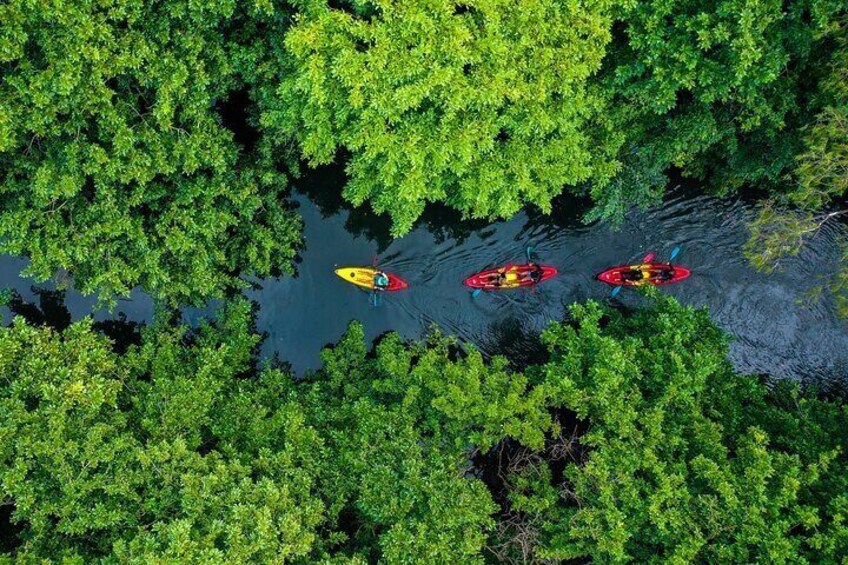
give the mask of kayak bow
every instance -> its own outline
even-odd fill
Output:
[[[549,279],[558,273],[555,267],[543,265],[539,265],[543,271],[540,279],[537,283],[530,278],[530,274],[534,267],[532,264],[509,264],[501,267],[485,270],[477,273],[467,278],[464,282],[465,286],[486,290],[501,290],[532,286],[541,282]],[[501,285],[496,284],[497,278],[500,273],[506,274],[506,280]]]
[[[345,281],[365,289],[375,290],[374,279],[375,276],[380,270],[369,267],[347,267],[335,269],[335,274]],[[389,279],[389,285],[383,291],[400,291],[408,288],[408,283],[399,277],[390,273],[386,273]]]

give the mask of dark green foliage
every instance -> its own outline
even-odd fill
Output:
[[[280,199],[286,180],[257,155],[241,152],[215,110],[236,90],[247,88],[243,74],[247,67],[253,72],[269,47],[234,31],[250,27],[244,20],[261,19],[265,5],[237,7],[234,2],[197,3],[185,1],[148,3],[129,0],[106,3],[67,1],[45,4],[14,0],[0,5],[0,250],[30,257],[27,273],[42,281],[62,269],[70,272],[78,289],[110,298],[139,285],[154,295],[177,302],[196,301],[242,286],[240,274],[266,275],[277,269],[289,270],[299,236],[299,222]]]
[[[551,361],[516,373],[502,357],[485,362],[480,354],[436,333],[424,342],[409,344],[390,333],[370,353],[358,323],[323,357],[324,369],[299,381],[276,369],[257,367],[249,306],[239,301],[222,312],[217,323],[194,330],[159,323],[142,331],[142,342],[119,354],[84,320],[60,332],[21,323],[0,331],[0,503],[13,509],[14,543],[4,542],[16,560],[240,563],[301,562],[481,563],[488,558],[527,562],[579,558],[600,562],[745,563],[749,562],[840,563],[848,554],[848,415],[840,404],[805,397],[789,384],[768,388],[753,378],[736,374],[726,359],[726,338],[702,311],[685,308],[668,298],[626,316],[592,302],[572,307],[573,323],[553,325],[543,336],[551,351]]]
[[[685,175],[703,179],[722,192],[748,187],[778,189],[802,145],[800,128],[812,118],[809,87],[821,73],[821,57],[827,53],[828,43],[823,39],[843,5],[829,0],[814,0],[786,3],[775,0],[721,0],[706,2],[695,0],[624,2],[617,11],[620,32],[611,45],[605,68],[598,78],[611,97],[612,120],[627,138],[621,158],[624,166],[611,187],[597,187],[592,193],[599,206],[590,217],[617,217],[632,203],[658,202],[666,182],[664,174],[671,165],[682,170]]]
[[[792,189],[765,202],[750,224],[751,236],[745,247],[746,255],[758,269],[770,272],[778,269],[785,258],[799,254],[810,239],[829,221],[835,221],[848,214],[848,27],[844,24],[831,32],[838,47],[829,61],[818,99],[823,106],[815,121],[804,129],[804,150],[798,155],[793,176]],[[848,318],[848,241],[840,241],[844,247],[840,270],[823,285],[835,296],[839,313]]]
[[[557,385],[562,404],[587,423],[588,431],[580,437],[577,460],[566,465],[562,482],[553,482],[545,461],[513,471],[511,497],[516,509],[524,513],[523,524],[535,524],[539,532],[536,556],[563,559],[586,556],[598,562],[675,563],[837,563],[848,554],[844,509],[848,419],[843,407],[797,395],[781,387],[774,393],[751,377],[735,374],[726,358],[726,339],[703,311],[693,311],[667,299],[627,317],[592,304],[573,307],[574,325],[553,327],[544,335],[554,358],[541,369],[549,386]]]

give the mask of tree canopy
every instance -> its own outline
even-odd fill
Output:
[[[549,211],[551,199],[565,186],[592,180],[602,184],[617,170],[611,156],[617,149],[617,138],[609,132],[600,113],[604,100],[586,81],[600,66],[610,34],[609,1],[554,3],[542,1],[489,0],[460,3],[449,1],[356,1],[341,9],[330,9],[324,1],[308,0],[295,2],[299,11],[285,39],[293,70],[282,78],[277,106],[263,114],[263,124],[293,135],[311,164],[332,162],[341,148],[350,153],[345,197],[356,205],[369,201],[375,211],[390,214],[395,235],[407,232],[429,202],[442,201],[474,218],[510,217],[528,203]]]
[[[841,6],[828,0],[783,3],[774,1],[720,0],[706,2],[685,0],[622,3],[615,14],[619,32],[611,44],[603,70],[597,77],[611,97],[612,120],[626,138],[620,157],[623,167],[611,187],[597,186],[592,193],[598,205],[591,218],[616,217],[634,203],[657,203],[667,183],[665,174],[672,166],[722,192],[748,187],[779,189],[783,175],[794,165],[794,157],[800,150],[800,128],[813,118],[809,86],[820,72],[820,57],[830,49],[824,38]]]
[[[0,503],[11,510],[7,556],[22,561],[200,561],[218,563],[289,562],[526,562],[579,558],[602,562],[779,562],[838,563],[848,554],[845,407],[800,394],[797,387],[766,384],[734,372],[726,358],[726,338],[705,313],[660,298],[655,304],[625,315],[592,302],[571,308],[572,321],[553,324],[543,336],[551,358],[522,370],[501,357],[486,360],[472,348],[437,333],[415,344],[388,333],[371,350],[355,322],[338,344],[322,352],[323,368],[300,379],[257,359],[249,304],[236,301],[194,330],[162,320],[143,330],[137,344],[117,349],[85,319],[59,331],[18,321],[0,332]]]
[[[300,240],[300,220],[286,202],[287,176],[299,176],[298,157],[313,166],[334,161],[346,163],[345,200],[390,215],[394,237],[408,232],[430,202],[444,203],[471,219],[507,218],[528,205],[548,212],[556,195],[589,196],[594,206],[585,219],[620,219],[631,206],[659,203],[672,170],[700,180],[705,189],[721,193],[749,188],[777,197],[764,215],[764,233],[808,230],[822,215],[770,216],[768,210],[799,204],[817,210],[844,202],[844,33],[845,6],[837,0],[713,0],[548,2],[544,0],[392,1],[376,0],[219,3],[114,1],[106,4],[65,1],[34,9],[23,0],[0,4],[0,251],[28,257],[27,273],[41,280],[67,271],[78,289],[110,299],[137,286],[173,304],[197,303],[242,287],[242,278],[290,272]],[[842,294],[844,276],[832,284]]]
[[[845,481],[846,414],[844,406],[798,396],[797,389],[778,384],[773,391],[754,378],[736,374],[726,358],[726,337],[710,321],[706,312],[683,307],[669,299],[661,299],[655,307],[627,316],[592,303],[572,308],[575,324],[554,326],[543,335],[553,357],[543,368],[547,382],[558,383],[561,405],[575,412],[588,431],[571,440],[579,446],[559,460],[518,467],[510,483],[518,487],[509,494],[518,510],[535,517],[539,534],[538,556],[560,559],[591,557],[593,561],[611,563],[701,563],[706,562],[837,563],[846,556],[844,513]],[[552,482],[552,465],[559,464],[563,479]]]
[[[235,2],[139,2],[128,0],[104,3],[66,1],[35,6],[22,0],[0,4],[0,251],[29,257],[27,273],[41,280],[67,269],[79,290],[109,297],[140,285],[151,294],[177,302],[197,301],[241,286],[241,274],[266,275],[276,270],[289,270],[299,238],[299,221],[281,198],[286,179],[269,164],[234,142],[233,132],[223,126],[218,110],[232,93],[252,86],[245,81],[272,46],[239,35],[274,10],[264,4],[237,7]]]
[[[324,1],[304,0],[285,39],[291,70],[282,80],[276,101],[263,114],[263,124],[293,135],[310,164],[321,164],[349,154],[346,198],[358,206],[368,200],[376,211],[390,214],[395,235],[407,232],[427,202],[442,201],[473,218],[508,217],[528,203],[548,210],[551,199],[567,188],[578,195],[589,191],[596,206],[587,219],[619,219],[631,205],[657,203],[667,184],[666,172],[673,167],[724,192],[757,184],[777,191],[803,148],[802,129],[817,113],[816,91],[832,44],[828,39],[845,7],[839,2],[816,0],[787,4],[771,1],[724,0],[705,3],[687,0],[629,3],[463,2],[403,2],[357,1],[331,7]]]

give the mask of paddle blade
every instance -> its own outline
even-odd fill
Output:
[[[616,297],[619,292],[621,291],[622,287],[623,286],[616,286],[612,291],[610,295],[610,297]]]
[[[482,290],[483,289],[477,288],[472,293],[472,298],[476,298],[477,297],[481,294]]]
[[[643,258],[642,263],[650,263],[656,256],[654,252],[650,252]]]
[[[679,253],[680,251],[680,247],[675,247],[672,251],[669,257],[669,261],[673,260]]]
[[[526,255],[528,263],[532,263],[532,254],[534,250],[534,247],[530,246],[529,245],[526,249]]]

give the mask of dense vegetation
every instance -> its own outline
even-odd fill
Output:
[[[299,221],[281,198],[286,179],[260,151],[239,147],[216,110],[234,92],[251,88],[272,46],[258,41],[247,32],[273,16],[229,2],[199,3],[181,0],[151,3],[128,0],[105,3],[67,1],[33,6],[28,1],[14,0],[0,5],[0,251],[29,256],[28,273],[43,281],[61,269],[70,271],[78,288],[87,293],[100,292],[106,299],[140,284],[154,295],[182,303],[220,295],[239,284],[241,273],[268,274],[276,270],[289,270],[299,236]]]
[[[430,202],[442,202],[472,219],[508,217],[527,205],[546,211],[562,192],[594,204],[585,219],[618,220],[631,206],[658,203],[673,171],[721,195],[745,189],[763,199],[746,252],[758,268],[775,269],[820,230],[848,216],[848,15],[841,0],[586,0],[333,0],[251,1],[133,0],[0,1],[0,252],[29,257],[27,273],[41,280],[70,274],[77,289],[109,301],[138,285],[169,307],[233,295],[248,277],[292,272],[302,224],[288,200],[287,188],[302,166],[344,162],[346,201],[390,216],[393,236],[408,233]],[[191,330],[164,315],[154,324],[113,342],[115,326],[84,321],[53,328],[20,319],[0,331],[0,562],[394,563],[577,562],[618,563],[843,563],[848,557],[848,417],[843,405],[735,372],[727,360],[727,339],[702,312],[657,297],[652,305],[626,314],[592,302],[571,307],[571,321],[553,324],[542,336],[548,358],[521,368],[437,333],[416,344],[389,333],[371,349],[355,322],[337,345],[322,352],[323,368],[297,380],[280,364],[260,360],[250,304],[233,299],[214,321]],[[848,316],[848,250],[840,273],[826,284]]]
[[[572,307],[573,322],[552,325],[543,337],[551,356],[546,362],[520,370],[499,357],[486,362],[479,353],[436,333],[422,343],[405,344],[397,335],[384,336],[371,354],[356,323],[336,346],[323,352],[323,369],[299,381],[276,367],[256,365],[250,310],[245,302],[231,303],[213,323],[193,331],[161,321],[145,329],[134,345],[117,347],[85,320],[60,331],[17,323],[0,331],[0,514],[0,546],[10,560],[80,563],[93,561],[243,563],[266,562],[425,562],[429,563],[526,562],[588,557],[597,562],[771,562],[838,563],[848,554],[847,416],[843,407],[734,373],[726,358],[726,339],[705,314],[665,299],[627,316],[594,303]]]
[[[92,2],[68,0],[34,8],[23,0],[0,3],[0,251],[30,257],[28,272],[41,280],[68,270],[78,288],[110,297],[137,285],[176,304],[224,295],[241,285],[242,276],[290,271],[299,240],[299,221],[285,203],[286,176],[297,175],[297,158],[313,165],[342,159],[349,172],[344,197],[390,215],[395,236],[408,232],[428,202],[442,202],[473,218],[506,217],[528,204],[549,211],[552,198],[563,192],[590,196],[595,205],[588,218],[618,219],[630,206],[657,203],[665,188],[667,171],[676,169],[721,193],[747,187],[775,197],[756,226],[750,254],[761,267],[774,266],[775,258],[798,249],[808,234],[846,198],[845,4],[837,0],[715,0],[548,2],[540,0],[474,0],[466,1],[312,0],[196,3],[185,0]],[[835,291],[844,293],[846,276],[832,283]]]
[[[797,255],[814,235],[827,224],[848,214],[848,36],[844,22],[835,35],[836,48],[829,59],[820,90],[815,96],[821,109],[814,122],[804,128],[803,150],[797,157],[797,162],[789,189],[765,203],[759,215],[751,225],[752,236],[746,248],[747,254],[755,265],[764,270],[772,271],[781,267],[781,261],[788,256]],[[841,268],[837,275],[823,285],[835,295],[841,315],[848,317],[848,241],[841,241],[844,247]]]
[[[281,82],[280,109],[268,123],[296,135],[305,156],[313,163],[331,162],[340,146],[351,152],[345,196],[356,205],[369,200],[376,211],[390,213],[397,236],[407,232],[428,202],[443,201],[473,217],[509,217],[529,202],[549,210],[551,198],[568,186],[592,179],[605,182],[616,170],[612,161],[618,141],[599,122],[604,96],[587,81],[599,69],[610,34],[609,2],[555,3],[536,0],[456,3],[448,1],[399,3],[388,1],[351,2],[351,10],[327,10],[325,2],[307,0],[285,40],[295,69]]]

